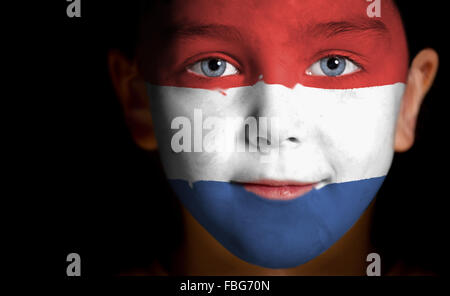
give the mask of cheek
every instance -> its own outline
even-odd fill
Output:
[[[157,86],[149,84],[147,86],[155,132],[157,138],[159,151],[161,155],[166,172],[169,178],[194,179],[204,179],[199,176],[208,176],[213,179],[229,179],[233,173],[242,161],[243,153],[233,153],[232,147],[227,151],[227,144],[237,138],[242,124],[238,119],[246,117],[251,106],[245,98],[245,91],[225,93],[221,90],[213,90],[186,88],[166,86]],[[183,141],[187,140],[191,141],[185,147],[189,146],[190,152],[173,153],[173,139],[180,135],[182,129],[186,131]],[[174,126],[174,121],[184,125],[182,126]]]
[[[335,170],[337,181],[344,181],[356,178],[361,179],[387,175],[392,159],[397,116],[404,89],[404,83],[397,84],[348,90],[331,91],[328,95],[320,99],[320,107],[318,112],[320,121],[316,123],[320,145],[324,151]]]

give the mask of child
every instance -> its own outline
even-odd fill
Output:
[[[157,1],[148,7],[142,22],[136,54],[131,61],[115,50],[108,55],[112,80],[136,143],[144,149],[159,151],[166,175],[182,204],[185,239],[166,270],[157,264],[144,272],[150,274],[220,275],[349,275],[366,274],[366,257],[371,251],[369,232],[374,198],[390,167],[394,151],[406,151],[413,145],[416,120],[421,103],[433,81],[438,65],[437,53],[431,49],[421,50],[408,66],[408,49],[400,16],[392,1],[381,1],[379,17],[370,14],[367,1],[218,1],[195,0],[191,1]]]

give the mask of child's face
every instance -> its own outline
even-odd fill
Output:
[[[408,56],[405,38],[400,18],[390,2],[381,1],[381,18],[368,18],[367,7],[370,3],[363,0],[333,1],[291,1],[192,0],[175,2],[170,6],[161,5],[161,12],[147,21],[143,35],[147,36],[139,50],[139,65],[148,85],[151,110],[160,152],[167,175],[186,208],[225,247],[240,258],[254,264],[273,268],[290,267],[305,263],[329,248],[357,221],[375,195],[389,169],[393,154],[396,120],[406,80]],[[240,120],[222,121],[226,119],[253,118],[259,123],[260,142],[245,133],[245,127]],[[231,142],[237,144],[227,151],[216,151]],[[237,152],[236,147],[241,144],[247,148],[246,152]],[[264,116],[269,122],[267,129],[259,120]],[[267,137],[271,145],[262,147]]]

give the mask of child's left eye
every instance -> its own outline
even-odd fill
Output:
[[[345,75],[353,73],[358,71],[362,69],[353,62],[347,58],[340,56],[330,56],[323,58],[316,62],[312,65],[306,70],[306,74],[312,76],[332,76],[332,77]]]
[[[194,73],[198,75],[209,77],[222,77],[237,74],[240,72],[232,64],[222,59],[218,58],[207,58],[195,63],[187,68],[187,70]]]

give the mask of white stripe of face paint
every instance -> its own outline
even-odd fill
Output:
[[[226,90],[226,95],[221,91],[179,87],[147,85],[153,119],[160,152],[167,176],[171,179],[182,179],[190,182],[201,181],[246,181],[266,179],[305,182],[319,182],[318,188],[328,184],[366,179],[386,175],[392,162],[396,120],[405,85],[401,83],[372,87],[338,90],[314,88],[297,85],[292,89],[279,85],[259,82],[252,86],[237,87]],[[271,147],[277,153],[245,152],[204,152],[186,152],[174,153],[171,146],[172,137],[180,130],[171,128],[172,121],[179,116],[190,120],[194,131],[194,110],[201,111],[203,119],[214,117],[221,118],[240,118],[257,117],[278,118],[280,123],[269,131],[279,136],[279,143]],[[238,140],[243,131],[243,124],[227,124],[227,129],[232,131]],[[221,133],[220,128],[209,131],[205,129],[201,137],[205,142],[203,147],[207,146],[214,133]],[[192,147],[194,142],[194,132],[192,134]]]

